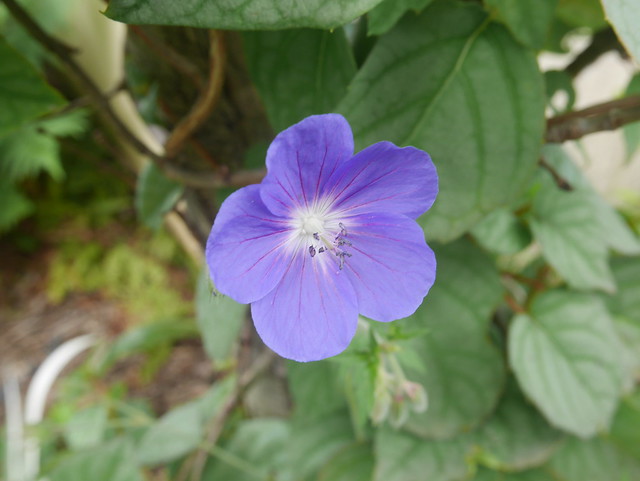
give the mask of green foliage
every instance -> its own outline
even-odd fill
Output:
[[[461,241],[435,250],[440,265],[436,282],[425,302],[410,321],[429,328],[429,335],[411,341],[413,349],[420,357],[422,369],[407,368],[408,379],[418,382],[424,386],[429,396],[429,407],[424,413],[412,415],[406,426],[407,430],[428,438],[449,438],[478,425],[495,407],[504,385],[505,369],[501,355],[488,339],[488,322],[490,314],[499,302],[502,292],[497,273],[490,260],[467,241]]]
[[[50,473],[49,477],[50,481],[85,481],[89,479],[97,481],[140,481],[144,479],[136,467],[131,441],[125,438],[120,438],[103,445],[71,455]]]
[[[535,299],[529,314],[520,314],[514,319],[509,338],[509,358],[521,387],[552,424],[584,438],[592,436],[609,425],[621,393],[622,381],[622,367],[618,349],[618,341],[611,319],[602,302],[598,299],[588,295],[559,290],[546,292]]]
[[[416,17],[409,16],[379,40],[356,76],[338,110],[346,115],[353,128],[358,150],[380,140],[389,140],[401,145],[413,145],[429,152],[437,164],[440,183],[439,199],[423,221],[429,238],[445,241],[458,237],[490,210],[513,200],[519,195],[534,172],[544,125],[544,106],[543,81],[532,52],[519,44],[501,27],[491,23],[482,10],[473,5],[442,1],[433,4]]]
[[[535,49],[539,49],[543,47],[550,29],[555,9],[559,0],[485,0],[485,4],[489,7],[495,10],[498,19],[503,22],[511,31],[514,36],[525,45]]]
[[[74,240],[62,245],[50,264],[47,288],[48,297],[54,302],[59,302],[69,293],[75,291],[90,291],[101,290],[108,295],[120,300],[141,320],[180,318],[191,312],[191,305],[170,285],[168,271],[157,261],[167,261],[167,244],[170,257],[176,248],[174,242],[165,235],[149,239],[140,239],[135,245],[118,244],[108,249],[95,242],[81,243]]]
[[[240,4],[210,0],[201,0],[176,4],[170,0],[165,0],[150,2],[146,0],[115,0],[110,2],[106,14],[112,19],[127,23],[138,24],[178,25],[222,29],[248,30],[261,29],[269,30],[297,27],[306,27],[330,29],[346,24],[377,5],[382,0],[308,0],[304,2],[296,2],[285,5],[273,0],[248,0]]]
[[[601,0],[607,19],[617,33],[618,37],[624,45],[631,56],[640,62],[640,32],[637,24],[637,20],[640,16],[640,5],[636,2],[631,2],[615,0]]]
[[[407,11],[412,10],[417,13],[428,6],[434,0],[385,0],[368,13],[368,35],[380,35],[385,33],[394,26],[397,22]]]
[[[164,214],[171,210],[182,194],[183,190],[182,185],[164,176],[158,167],[152,163],[148,163],[139,175],[136,190],[135,204],[137,213],[141,221],[147,226],[157,230],[162,224]]]
[[[271,124],[277,132],[282,130],[310,115],[333,111],[340,99],[344,96],[348,85],[355,73],[355,63],[342,28],[331,32],[316,30],[290,30],[271,32],[246,32],[243,37],[248,64],[253,80],[264,102]]]
[[[20,127],[34,118],[62,105],[63,101],[60,95],[45,83],[41,76],[34,67],[0,37],[0,103],[2,107],[0,111],[0,138],[7,133]]]
[[[242,326],[245,320],[247,307],[213,291],[209,277],[207,268],[204,268],[198,278],[195,299],[196,318],[205,349],[210,358],[217,362],[222,362],[233,358]]]
[[[47,85],[36,66],[44,51],[0,9],[0,22],[7,41],[0,42],[0,229],[6,229],[31,212],[51,251],[46,292],[53,303],[76,291],[96,291],[123,304],[138,323],[95,352],[89,363],[62,381],[46,421],[38,428],[43,447],[43,476],[52,481],[174,479],[191,473],[196,451],[207,454],[201,480],[358,481],[630,481],[640,478],[640,238],[640,198],[634,193],[619,212],[600,196],[560,145],[544,145],[545,110],[571,113],[575,99],[574,80],[566,71],[540,73],[535,56],[541,50],[564,51],[568,34],[598,30],[607,26],[600,0],[316,0],[288,2],[269,0],[220,1],[110,0],[106,14],[123,22],[243,30],[224,34],[228,51],[223,92],[214,112],[234,129],[246,89],[241,54],[275,133],[311,114],[340,111],[351,121],[358,150],[382,139],[425,149],[438,168],[441,192],[433,209],[420,222],[433,244],[438,264],[436,282],[422,306],[411,317],[388,325],[362,319],[349,350],[334,359],[304,364],[275,361],[265,375],[285,384],[291,413],[284,418],[258,417],[238,386],[261,345],[239,341],[249,308],[215,292],[205,268],[200,271],[193,304],[181,292],[173,269],[179,260],[176,244],[164,233],[121,229],[131,217],[132,194],[121,178],[105,179],[104,170],[115,170],[111,152],[101,151],[85,133],[93,119],[81,111],[60,111],[62,99]],[[147,383],[178,341],[199,335],[213,366],[212,387],[204,396],[154,415],[151,399],[133,399],[126,382],[110,379],[113,367],[140,353],[145,360],[136,375]],[[158,229],[185,189],[150,163],[138,177],[134,203],[140,223]],[[634,3],[602,0],[610,23],[637,59],[639,13]],[[142,101],[146,121],[163,123],[163,88],[157,87]],[[257,143],[238,162],[246,168],[263,168],[267,143]],[[42,2],[30,9],[46,28],[67,8],[56,4],[49,20]],[[640,144],[637,124],[624,127],[629,155]],[[215,194],[193,193],[217,205],[234,189],[221,187]],[[179,53],[198,66],[197,46]],[[566,105],[550,104],[558,91],[568,94]],[[639,92],[638,75],[627,88],[627,96]],[[572,187],[559,189],[558,176]]]

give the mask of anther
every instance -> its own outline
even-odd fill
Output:
[[[319,241],[320,239],[319,234],[320,233],[317,232],[313,233],[313,236],[316,241]]]
[[[347,236],[347,231],[343,223],[341,222],[339,222],[340,231],[340,235],[343,236]]]
[[[325,252],[325,248],[324,247],[321,247],[318,249],[318,253],[322,253]]]
[[[311,257],[314,257],[316,254],[316,250],[313,246],[309,246],[309,252]]]

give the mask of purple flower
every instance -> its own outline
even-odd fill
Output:
[[[319,360],[341,353],[354,337],[359,313],[374,320],[388,322],[411,315],[418,307],[434,282],[436,265],[435,257],[415,219],[431,207],[438,192],[437,172],[428,154],[413,147],[400,148],[389,142],[376,143],[353,156],[353,137],[347,121],[337,113],[309,117],[279,134],[268,149],[266,163],[268,172],[262,183],[240,189],[226,199],[219,211],[207,243],[206,257],[213,282],[219,291],[241,303],[250,303],[255,327],[265,343],[281,356],[299,361]]]

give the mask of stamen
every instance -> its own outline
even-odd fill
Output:
[[[313,236],[316,241],[320,241],[320,237],[318,232],[314,232],[316,233],[313,233]]]
[[[309,246],[309,252],[311,257],[313,258],[316,254],[316,248],[315,250],[314,246]]]

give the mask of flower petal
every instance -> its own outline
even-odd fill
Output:
[[[332,186],[331,196],[336,196],[333,205],[334,210],[351,209],[356,213],[369,212],[391,212],[408,216],[415,219],[431,207],[438,192],[438,176],[434,165],[428,153],[413,147],[400,148],[389,142],[379,142],[361,151],[349,161],[342,164],[329,181]]]
[[[267,346],[283,357],[303,362],[322,359],[341,353],[348,345],[356,332],[358,313],[355,291],[346,274],[338,269],[337,262],[327,253],[312,256],[300,254],[293,259],[279,285],[265,297],[251,305],[252,314],[255,326],[260,336]]]
[[[327,114],[309,117],[280,133],[274,140],[268,149],[266,162],[268,173],[262,184],[262,199],[269,209],[277,215],[287,215],[291,209],[311,205],[313,201],[323,195],[327,181],[341,163],[351,158],[353,154],[353,138],[349,124],[340,114]]]
[[[217,289],[222,293],[241,303],[250,303],[263,297],[276,286],[282,277],[291,256],[284,247],[290,235],[291,229],[289,222],[272,214],[264,205],[259,194],[261,186],[253,185],[238,190],[228,197],[223,203],[217,216],[208,240],[205,254],[211,277]]]
[[[352,245],[347,249],[351,255],[346,261],[343,269],[349,276],[356,291],[360,313],[374,320],[386,322],[409,316],[419,307],[435,280],[436,262],[434,254],[424,240],[424,233],[415,221],[405,216],[382,214],[366,214],[344,220],[348,238]]]

